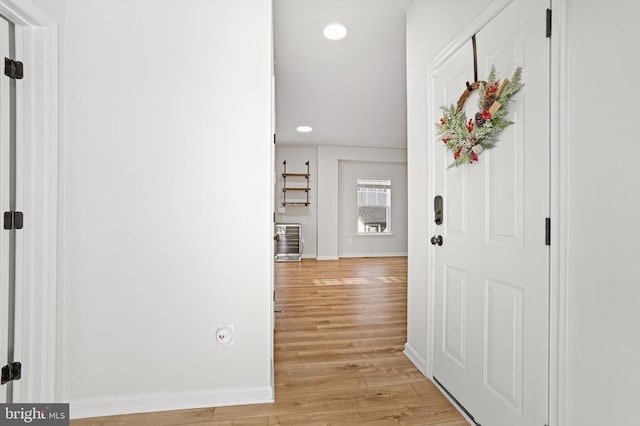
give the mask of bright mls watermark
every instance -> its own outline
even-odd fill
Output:
[[[26,425],[45,426],[69,426],[69,404],[0,404],[0,426]]]

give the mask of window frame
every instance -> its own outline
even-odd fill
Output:
[[[381,178],[370,178],[356,177],[356,233],[358,236],[375,235],[392,235],[391,218],[393,180],[389,177]],[[378,189],[383,189],[386,194],[386,214],[386,225],[383,231],[360,231],[360,207],[367,206],[369,204],[361,204],[361,189],[366,189],[368,184],[371,187],[375,185],[377,181],[381,187],[387,187],[385,188],[375,188]]]

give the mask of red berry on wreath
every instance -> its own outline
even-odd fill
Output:
[[[460,152],[461,154],[462,147],[459,147],[455,153],[454,154],[454,159],[458,159],[460,156]]]

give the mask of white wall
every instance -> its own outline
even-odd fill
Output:
[[[287,223],[300,223],[302,227],[302,238],[304,242],[303,258],[316,258],[317,191],[318,169],[316,147],[303,147],[283,146],[276,143],[276,183],[275,192],[276,222]],[[310,175],[309,184],[311,188],[309,195],[310,206],[292,205],[282,207],[283,194],[282,190],[283,182],[282,176],[284,159],[287,161],[287,172],[292,173],[306,173],[306,162],[310,161]],[[286,195],[288,200],[304,197],[303,193],[290,192]],[[297,178],[290,178],[293,184],[301,186],[304,180]],[[283,214],[279,209],[285,209]]]
[[[406,151],[402,149],[364,148],[329,146],[318,146],[318,191],[317,232],[318,236],[317,249],[317,259],[322,260],[338,259],[339,247],[339,161],[344,160],[383,163],[406,163]]]
[[[35,5],[50,18],[63,28],[65,19],[65,4],[67,0],[28,0]]]
[[[407,256],[407,206],[406,163],[394,163],[351,161],[339,161],[339,257],[396,256]],[[357,178],[386,179],[391,179],[391,207],[389,228],[390,234],[359,234],[357,227],[358,208],[357,203]]]
[[[637,54],[637,17],[640,12],[640,3],[630,0],[622,0],[607,4],[593,0],[571,1],[569,81],[569,203],[568,283],[569,309],[569,379],[568,383],[569,411],[567,425],[630,425],[639,423],[640,412],[638,384],[640,380],[640,308],[640,227],[637,220],[640,207],[639,175],[635,159],[638,149],[636,107],[640,92],[637,83],[640,58]]]
[[[459,0],[454,2],[447,0],[414,0],[407,13],[407,66],[408,138],[407,142],[408,172],[408,225],[410,231],[408,237],[408,296],[407,351],[414,361],[423,371],[426,365],[427,293],[427,245],[429,240],[427,218],[433,203],[426,198],[428,181],[427,176],[427,136],[433,123],[426,122],[428,93],[427,84],[427,66],[446,45],[456,37],[491,0]]]
[[[71,402],[72,417],[271,400],[270,249],[272,241],[270,148],[271,144],[271,0],[67,0],[64,27],[64,139],[61,145],[61,270],[64,299],[62,357],[62,400]],[[235,324],[235,347],[221,348],[213,341],[216,325]]]

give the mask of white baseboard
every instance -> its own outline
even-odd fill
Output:
[[[212,407],[266,403],[274,402],[274,394],[271,386],[262,388],[192,392],[168,393],[158,393],[142,395],[124,395],[115,397],[93,398],[64,401],[70,403],[70,418],[74,419],[129,414],[176,410]]]
[[[408,343],[406,342],[404,352],[405,356],[414,364],[423,375],[427,376],[427,364],[425,359]]]
[[[327,260],[336,260],[340,259],[338,257],[330,256],[318,256],[317,255],[316,260],[322,261]]]
[[[310,254],[303,253],[302,258],[309,258],[314,259],[316,258],[316,254],[314,253],[308,253]]]
[[[342,258],[365,257],[405,257],[408,255],[407,252],[393,252],[389,253],[343,253],[338,256]]]

